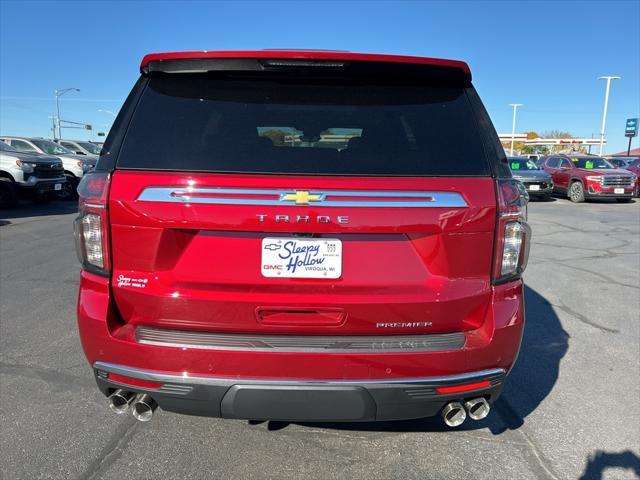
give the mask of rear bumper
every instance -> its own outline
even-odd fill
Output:
[[[119,388],[138,393],[149,393],[163,410],[184,414],[237,419],[295,421],[377,421],[409,419],[434,416],[451,400],[476,398],[482,395],[491,402],[496,400],[501,392],[505,373],[504,369],[494,369],[457,375],[425,378],[387,380],[315,381],[291,381],[255,379],[232,379],[209,377],[193,377],[169,374],[111,364],[95,362],[94,369],[99,389],[106,395]],[[436,388],[473,384],[482,385],[462,393],[439,393]],[[157,383],[158,388],[145,388],[128,383],[136,380]],[[109,374],[117,374],[114,381]]]
[[[149,390],[135,382],[126,386],[127,391],[151,392],[162,409],[181,413],[231,418],[340,421],[391,420],[427,417],[437,414],[449,400],[485,396],[492,402],[499,396],[504,378],[516,361],[524,328],[524,305],[523,284],[520,280],[493,287],[482,326],[465,332],[464,345],[441,350],[421,351],[388,351],[361,353],[340,350],[333,353],[298,351],[286,352],[206,349],[195,346],[168,346],[140,343],[133,335],[122,335],[131,326],[123,323],[112,301],[108,279],[82,270],[78,302],[78,323],[81,340],[87,358],[94,369],[99,388],[105,395],[124,385],[109,378],[109,373],[160,383]],[[477,390],[453,394],[436,393],[436,387],[469,383],[469,378],[491,381]]]

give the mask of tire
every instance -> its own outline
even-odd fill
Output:
[[[17,203],[17,194],[16,187],[14,183],[11,179],[7,178],[0,178],[0,208],[10,208],[14,207]]]
[[[583,185],[580,181],[574,181],[570,186],[568,192],[569,199],[574,203],[581,203],[585,201],[585,197]]]
[[[76,177],[71,174],[65,174],[66,180],[62,187],[62,190],[56,193],[57,198],[61,200],[75,200],[78,198],[77,193],[77,186],[78,182]]]
[[[618,198],[615,200],[619,203],[630,203],[632,200],[632,198]]]

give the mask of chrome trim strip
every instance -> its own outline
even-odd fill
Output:
[[[84,203],[84,206],[87,207],[97,209],[104,209],[106,208],[105,205],[90,203]]]
[[[142,344],[169,347],[211,350],[254,351],[281,353],[287,352],[310,353],[352,353],[429,352],[463,349],[466,338],[463,332],[445,333],[447,334],[366,336],[284,335],[224,334],[196,331],[168,330],[141,326],[136,329],[136,341]]]
[[[240,205],[269,206],[306,206],[329,207],[404,207],[414,208],[453,207],[464,208],[468,206],[461,194],[453,192],[391,191],[364,191],[330,190],[326,191],[302,190],[320,198],[298,205],[294,200],[285,200],[286,196],[295,194],[297,190],[220,188],[216,187],[206,188],[184,187],[146,187],[136,200],[144,202],[184,203],[195,204]],[[392,201],[376,200],[325,200],[328,196],[359,197],[374,197],[396,199]],[[270,199],[258,198],[218,198],[202,196],[201,195],[271,195],[277,198]]]
[[[145,380],[178,384],[222,386],[242,384],[261,385],[373,385],[398,384],[454,384],[479,379],[477,380],[493,377],[502,377],[505,373],[505,369],[497,368],[452,375],[415,378],[388,379],[376,380],[369,379],[357,380],[288,380],[242,379],[211,377],[191,376],[186,371],[181,375],[169,374],[98,361],[94,363],[93,368],[130,377]]]

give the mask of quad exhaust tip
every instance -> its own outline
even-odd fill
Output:
[[[126,413],[129,409],[132,402],[134,398],[134,394],[132,392],[128,392],[121,389],[119,389],[114,392],[108,397],[108,402],[109,408],[117,414],[122,414]]]
[[[483,396],[478,398],[472,399],[465,402],[464,406],[468,412],[469,417],[473,420],[481,420],[487,417],[490,411],[490,405],[487,400]]]
[[[446,404],[442,411],[442,417],[446,425],[450,427],[457,427],[463,424],[468,415],[469,418],[476,421],[486,418],[490,412],[491,406],[484,396],[464,401],[464,405],[456,401],[450,402]]]
[[[151,420],[156,409],[158,405],[149,394],[138,394],[133,401],[131,407],[133,417],[139,421],[143,422],[147,422]]]
[[[461,425],[466,420],[467,414],[462,404],[458,402],[451,402],[446,404],[442,411],[442,417],[446,425],[450,427],[457,427]]]

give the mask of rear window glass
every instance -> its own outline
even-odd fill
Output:
[[[266,80],[232,80],[200,76],[152,77],[135,111],[118,159],[118,168],[190,171],[352,175],[396,175],[400,176],[449,175],[482,176],[490,173],[481,141],[464,88],[420,85],[378,85],[331,81],[321,83]]]

